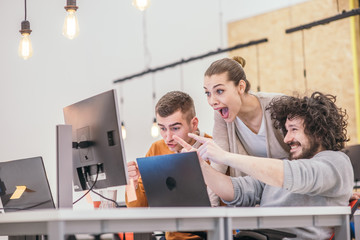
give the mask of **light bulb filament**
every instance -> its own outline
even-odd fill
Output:
[[[150,4],[150,0],[133,0],[133,5],[141,11],[143,11],[148,8]]]
[[[156,123],[155,121],[152,125],[151,130],[151,135],[154,139],[155,138],[159,136],[159,128],[157,124]]]
[[[21,57],[25,60],[31,57],[33,53],[32,47],[31,40],[28,33],[23,33],[20,41],[19,48],[18,52],[20,57]]]
[[[122,134],[122,138],[125,140],[127,136],[126,129],[124,125],[122,124],[121,128]]]
[[[63,29],[63,35],[70,39],[73,39],[78,36],[79,32],[79,27],[77,17],[75,13],[75,10],[70,9],[67,11],[68,13],[65,19]]]

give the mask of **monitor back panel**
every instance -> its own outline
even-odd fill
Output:
[[[121,132],[120,120],[118,110],[116,90],[110,90],[83,100],[66,107],[63,109],[64,113],[65,123],[72,126],[72,141],[78,143],[88,141],[94,143],[90,146],[86,147],[73,148],[73,160],[74,174],[73,178],[75,191],[81,191],[89,189],[96,177],[97,173],[97,164],[101,165],[97,181],[94,187],[98,189],[127,184],[127,163],[125,157],[124,147]],[[85,167],[89,167],[89,173],[91,180],[89,186],[86,183],[86,178],[82,173]]]
[[[35,158],[30,158],[5,162],[0,162],[0,195],[3,207],[5,212],[50,208],[55,208],[43,162],[41,157],[33,157]]]
[[[206,187],[201,170],[199,161],[196,152],[191,152],[185,153],[164,155],[140,158],[137,159],[139,169],[143,182],[149,206],[152,207],[181,207],[210,206],[210,203]]]

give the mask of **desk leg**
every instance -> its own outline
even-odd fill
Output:
[[[360,210],[356,210],[355,214],[354,212],[354,218],[353,216],[354,220],[355,236],[355,238],[356,240],[360,240]]]
[[[350,223],[349,218],[347,215],[343,217],[343,224],[340,226],[335,228],[335,239],[339,239],[350,240]]]
[[[225,240],[224,235],[225,235],[224,230],[224,218],[218,218],[217,221],[216,225],[212,231],[208,231],[207,234],[207,239],[210,240]]]
[[[224,222],[224,227],[225,235],[224,233],[225,239],[226,240],[232,240],[233,238],[232,222],[232,218],[228,217],[227,217]]]
[[[60,221],[49,221],[47,227],[48,236],[49,240],[65,240],[65,234],[64,230],[65,226],[64,227],[64,222]]]

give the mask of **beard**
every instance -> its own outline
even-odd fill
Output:
[[[294,157],[294,154],[292,153],[289,154],[289,158],[290,160],[301,159],[309,159],[311,158],[317,153],[320,146],[320,143],[315,140],[315,138],[309,136],[309,144],[304,146],[298,142],[296,142],[302,146],[302,151],[299,156]]]

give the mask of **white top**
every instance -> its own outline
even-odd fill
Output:
[[[239,133],[239,137],[244,147],[248,154],[252,156],[263,157],[267,157],[266,142],[266,130],[264,116],[262,118],[261,126],[259,131],[258,134],[257,134],[252,131],[242,122],[240,118],[236,117],[236,119],[235,124]]]

